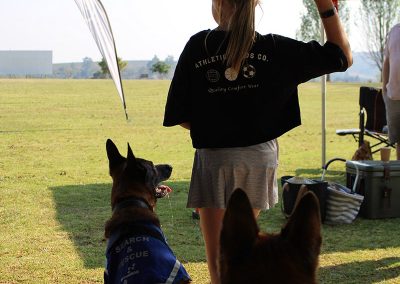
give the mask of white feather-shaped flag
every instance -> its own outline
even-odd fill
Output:
[[[120,71],[118,63],[116,48],[114,39],[110,23],[104,7],[100,0],[75,0],[75,1],[81,12],[87,24],[102,55],[106,62],[112,78],[114,82],[123,105],[126,118],[128,120],[125,100]]]

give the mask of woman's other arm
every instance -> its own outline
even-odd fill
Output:
[[[315,0],[316,5],[319,12],[321,16],[322,22],[326,33],[327,41],[331,42],[337,45],[341,48],[347,59],[349,68],[353,62],[352,54],[349,42],[347,36],[346,32],[345,32],[340,20],[337,12],[334,7],[332,0]],[[334,15],[323,18],[323,14],[330,15],[329,11],[334,8]]]

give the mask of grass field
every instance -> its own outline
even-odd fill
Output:
[[[161,163],[170,163],[174,168],[169,184],[174,190],[169,199],[159,200],[158,210],[165,233],[171,246],[185,266],[196,284],[208,283],[208,278],[202,239],[197,221],[191,219],[191,210],[185,207],[193,153],[188,133],[179,127],[163,128],[162,122],[164,107],[169,81],[124,81],[130,123],[126,123],[123,110],[111,80],[12,80],[0,79],[0,283],[102,283],[105,243],[103,236],[104,222],[111,216],[109,203],[111,180],[108,174],[108,163],[105,150],[105,140],[110,137],[124,154],[128,141],[136,155]],[[400,283],[400,219],[370,220],[358,218],[352,225],[323,226],[323,244],[320,262],[319,278],[321,283]],[[299,87],[303,125],[280,138],[280,158],[279,175],[298,175],[314,178],[321,177],[321,110],[320,87],[319,83],[308,83]],[[328,84],[327,111],[327,158],[341,157],[350,159],[357,146],[351,137],[340,137],[335,134],[336,129],[358,127],[358,84]],[[278,206],[260,215],[259,224],[263,231],[278,231],[285,221]],[[344,163],[333,163],[326,179],[344,183]]]

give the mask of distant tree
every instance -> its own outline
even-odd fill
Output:
[[[97,64],[99,65],[101,69],[100,74],[96,74],[101,76],[97,78],[108,78],[110,77],[110,73],[105,59],[103,57],[102,60]],[[120,57],[117,57],[117,62],[121,73],[127,66],[127,62],[122,60]]]
[[[92,78],[93,79],[103,79],[105,78],[101,71],[96,71],[98,72],[93,73]]]
[[[152,65],[151,70],[151,71],[155,73],[159,73],[162,77],[166,77],[165,76],[169,71],[171,67],[172,66],[163,61],[159,61]]]
[[[88,78],[92,76],[94,72],[94,64],[95,64],[91,58],[87,57],[86,57],[84,58],[83,58],[81,70],[79,76],[79,77],[84,78]]]
[[[173,56],[172,55],[168,55],[165,60],[165,64],[166,63],[172,66],[173,65],[175,61]]]
[[[321,37],[321,25],[319,13],[314,0],[303,0],[303,4],[305,8],[305,12],[301,13],[301,24],[300,28],[296,33],[296,38],[303,41],[319,40]],[[347,32],[349,32],[349,27],[348,25],[350,16],[349,9],[345,1],[339,1],[339,16],[343,25]]]
[[[155,54],[153,58],[153,59],[147,63],[147,66],[149,70],[151,70],[153,65],[160,61],[160,60]]]
[[[400,0],[363,0],[360,7],[361,27],[363,31],[364,38],[370,59],[374,62],[380,71],[382,73],[382,68],[386,38],[389,31],[393,25],[399,22],[400,18]]]

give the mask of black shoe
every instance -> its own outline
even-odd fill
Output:
[[[195,210],[193,210],[192,213],[192,219],[199,220],[200,218],[200,217],[199,213]]]

